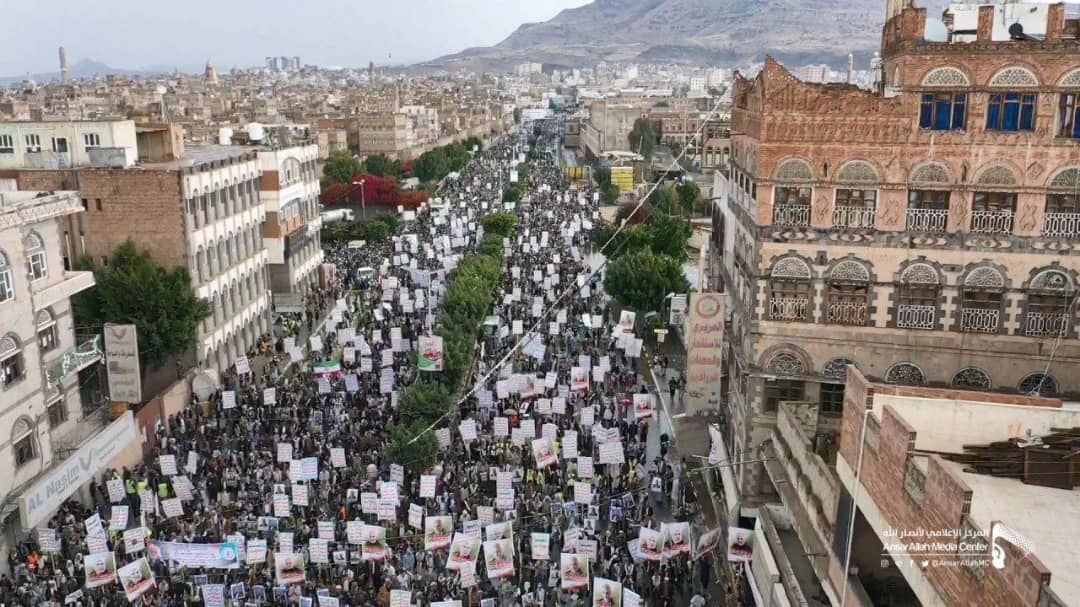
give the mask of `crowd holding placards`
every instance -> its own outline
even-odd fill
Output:
[[[674,455],[660,456],[657,405],[637,372],[643,346],[631,312],[610,313],[599,274],[591,275],[589,231],[599,219],[594,192],[570,188],[553,159],[562,125],[547,120],[527,163],[525,135],[504,135],[443,184],[436,203],[418,213],[392,241],[378,247],[328,246],[325,259],[337,268],[336,279],[318,292],[330,314],[324,331],[304,344],[282,337],[275,360],[254,374],[246,358],[223,376],[223,388],[206,403],[194,403],[159,431],[157,452],[138,468],[112,472],[91,487],[92,508],[69,500],[46,528],[36,529],[0,585],[3,604],[73,603],[80,606],[143,603],[168,606],[294,604],[300,607],[511,606],[582,605],[616,607],[700,604],[709,586],[710,560],[719,535],[671,518],[670,506],[694,500]],[[438,374],[446,354],[432,337],[439,320],[439,305],[458,263],[482,238],[484,215],[508,210],[518,219],[502,250],[504,270],[475,344],[476,362],[450,413],[419,433],[435,436],[440,448],[434,466],[394,460],[387,452],[390,430],[401,422],[400,394],[422,374]],[[518,204],[504,205],[501,193],[527,164],[528,196]]]

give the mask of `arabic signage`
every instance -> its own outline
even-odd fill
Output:
[[[107,365],[109,394],[112,400],[133,403],[141,403],[141,379],[136,326],[107,323],[104,328],[106,361]]]
[[[709,409],[709,401],[718,402],[719,396],[724,324],[724,296],[720,293],[691,293],[687,335],[687,366],[686,413],[690,414]]]
[[[83,445],[72,455],[47,473],[19,497],[20,522],[25,529],[34,528],[50,517],[57,508],[80,487],[88,482],[110,463],[113,458],[122,451],[133,441],[137,440],[138,433],[132,412],[126,411],[123,415]]]

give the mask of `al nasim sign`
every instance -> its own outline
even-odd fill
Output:
[[[108,465],[113,458],[137,438],[137,430],[132,411],[126,411],[123,415],[79,448],[76,452],[49,471],[19,497],[19,508],[21,523],[24,529],[33,528],[46,519],[71,495]]]
[[[724,295],[720,293],[691,293],[687,337],[689,343],[687,351],[687,412],[692,413],[709,408],[709,399],[715,399],[719,391],[723,345],[724,317]]]

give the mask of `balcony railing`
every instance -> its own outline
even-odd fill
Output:
[[[774,225],[784,226],[803,227],[809,226],[811,209],[810,205],[786,204],[779,204],[774,207]]]
[[[1043,236],[1073,238],[1080,237],[1080,213],[1046,213],[1044,216]]]
[[[907,230],[912,231],[938,233],[945,232],[948,219],[948,211],[945,209],[907,209]]]
[[[46,369],[46,378],[49,386],[54,386],[62,382],[65,377],[99,361],[103,355],[101,334],[69,349],[60,357],[54,361]]]
[[[841,227],[863,229],[874,228],[875,224],[875,208],[847,206],[839,206],[834,209],[833,216],[833,223],[835,227]]]
[[[898,328],[930,330],[934,329],[936,321],[936,307],[929,305],[900,304],[897,310],[896,323]]]
[[[960,327],[963,332],[991,333],[998,333],[1000,326],[1000,310],[983,308],[966,308],[961,310]]]
[[[1069,331],[1069,318],[1067,314],[1063,313],[1055,313],[1029,312],[1026,317],[1025,330],[1025,334],[1029,336],[1036,336],[1049,337],[1064,336]]]
[[[781,297],[770,299],[770,312],[769,316],[771,320],[792,321],[803,321],[807,320],[807,313],[809,305],[809,300],[805,298],[788,298]]]
[[[853,325],[865,325],[867,317],[867,306],[865,302],[833,302],[828,305],[828,323],[832,324]]]
[[[974,210],[972,213],[970,231],[974,233],[999,234],[1011,234],[1013,226],[1014,212],[1005,210]]]

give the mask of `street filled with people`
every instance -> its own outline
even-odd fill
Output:
[[[157,430],[155,449],[138,468],[107,471],[84,501],[68,500],[45,527],[34,530],[10,562],[12,575],[0,578],[0,604],[9,605],[69,604],[84,607],[137,603],[167,606],[429,607],[660,606],[724,604],[709,580],[720,532],[688,517],[695,499],[686,469],[661,423],[663,404],[645,378],[643,325],[630,310],[613,310],[602,288],[602,248],[589,237],[599,220],[598,198],[589,185],[572,186],[558,165],[563,124],[552,118],[492,140],[460,174],[450,175],[424,209],[402,214],[400,232],[383,243],[328,244],[324,261],[334,268],[304,312],[287,316],[268,344],[222,373],[220,389],[195,401]],[[526,187],[521,201],[505,202],[503,193],[518,181]],[[462,292],[493,304],[476,310]],[[479,319],[478,326],[458,326],[464,317]]]

